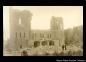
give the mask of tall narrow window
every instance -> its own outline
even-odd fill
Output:
[[[34,32],[32,35],[32,39],[34,40]]]
[[[21,31],[20,33],[20,38],[21,36]]]
[[[19,23],[21,26],[21,19],[19,17]]]
[[[40,32],[40,36],[42,39],[42,34]]]
[[[34,33],[34,39],[36,39],[36,33]]]
[[[42,34],[42,38],[44,38],[44,34]]]
[[[47,38],[49,38],[49,34],[47,34]]]
[[[22,45],[20,45],[20,49],[22,49]]]
[[[50,37],[51,39],[51,35],[50,33]]]
[[[43,38],[44,38],[44,34],[41,34],[40,32],[40,37]]]

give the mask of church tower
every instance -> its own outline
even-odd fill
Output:
[[[30,21],[31,23],[32,14],[28,11],[25,10],[21,11],[20,11],[16,9],[10,8],[9,13],[9,15],[10,19],[9,17],[10,22],[9,20],[10,24],[10,39],[12,46],[11,44],[12,49],[16,50],[21,49],[27,47],[28,47],[28,43],[30,38],[30,33],[31,27],[30,23],[31,25]]]
[[[60,46],[64,44],[64,34],[63,25],[63,21],[62,17],[56,17],[52,16],[51,23],[51,27],[52,39],[55,40],[59,41],[59,44]]]

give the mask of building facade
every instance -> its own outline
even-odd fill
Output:
[[[45,51],[49,49],[50,50],[54,50],[58,51],[59,47],[62,47],[64,44],[64,32],[63,23],[63,19],[60,17],[56,17],[52,16],[50,23],[50,27],[52,27],[48,30],[32,30],[31,28],[31,24],[32,14],[31,12],[27,10],[19,11],[20,10],[10,8],[9,17],[10,15],[10,45],[13,50],[17,50],[25,48],[38,48],[42,47]]]

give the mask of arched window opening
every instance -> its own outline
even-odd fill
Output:
[[[42,43],[43,46],[47,45],[47,43],[48,42],[44,41]]]
[[[49,41],[49,45],[52,46],[54,45],[54,41]]]
[[[39,41],[35,41],[34,43],[34,47],[38,47],[40,44],[40,42]]]

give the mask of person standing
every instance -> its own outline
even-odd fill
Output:
[[[21,55],[22,56],[28,56],[27,50],[26,52],[24,49]]]

